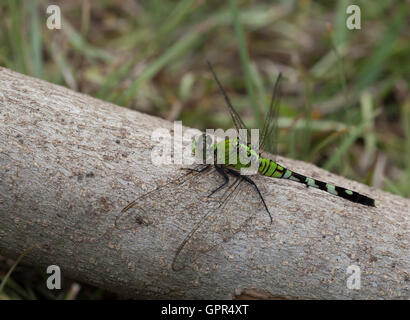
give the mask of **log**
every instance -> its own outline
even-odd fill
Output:
[[[409,299],[409,233],[410,201],[335,175],[307,163],[279,157],[279,163],[295,171],[366,194],[376,199],[378,208],[367,207],[291,181],[257,176],[253,178],[259,187],[273,216],[272,224],[252,188],[242,182],[227,204],[220,200],[234,189],[232,185],[210,197],[205,196],[223,180],[212,170],[203,174],[187,173],[176,164],[156,166],[151,159],[151,150],[156,146],[151,136],[155,128],[173,129],[173,124],[161,119],[107,103],[53,84],[0,68],[0,254],[16,259],[26,248],[33,248],[22,260],[25,264],[45,269],[50,265],[59,265],[63,276],[95,285],[131,298],[211,299],[251,297],[264,298],[345,299]],[[190,242],[186,244],[177,259],[182,267],[175,271],[171,268],[177,248],[199,221],[203,221]],[[124,213],[119,213],[127,203],[140,196],[136,206]],[[354,283],[351,277],[359,275],[360,270],[360,289],[358,277]]]

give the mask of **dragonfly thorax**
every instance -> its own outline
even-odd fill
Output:
[[[214,142],[211,137],[204,134],[193,140],[192,151],[197,158],[205,163],[209,163],[213,161],[214,164],[229,166],[238,169],[249,167],[251,161],[259,161],[259,154],[251,148],[251,144],[245,144],[240,142],[238,138],[227,138],[218,142]]]

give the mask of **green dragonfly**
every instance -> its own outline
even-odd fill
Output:
[[[281,74],[279,74],[273,89],[271,101],[260,136],[258,153],[253,149],[251,144],[236,138],[226,138],[219,142],[214,141],[204,134],[194,140],[192,150],[194,154],[199,154],[198,149],[203,148],[201,155],[205,160],[204,145],[213,152],[214,158],[220,160],[216,163],[204,165],[200,168],[190,169],[186,177],[206,173],[212,168],[224,181],[211,191],[209,197],[225,187],[228,189],[221,198],[216,207],[210,209],[199,220],[179,245],[172,262],[172,270],[179,270],[183,268],[177,268],[177,261],[182,251],[186,248],[187,244],[193,242],[194,235],[201,229],[210,229],[203,225],[218,212],[223,216],[229,215],[226,211],[227,203],[231,200],[244,184],[252,186],[269,217],[272,224],[273,217],[258,186],[249,175],[241,175],[241,169],[248,167],[250,163],[242,164],[240,156],[241,152],[256,159],[258,165],[257,173],[266,177],[289,180],[304,184],[308,187],[316,188],[347,200],[367,206],[375,207],[375,200],[360,193],[297,173],[277,163],[274,158],[267,155],[264,150],[276,153],[277,120],[280,97],[280,88]],[[231,102],[214,71],[212,65],[208,62],[209,68],[224,98],[236,130],[245,132],[249,142],[251,133],[233,107]],[[124,213],[139,203],[141,196],[122,209],[121,213]],[[226,237],[218,242],[213,242],[206,251],[216,247],[220,242],[226,241]],[[217,152],[222,149],[226,150],[224,157],[221,162]],[[230,185],[230,177],[234,178],[234,183]],[[234,152],[234,162],[229,156]],[[181,185],[187,180],[183,180],[177,184]],[[161,187],[152,191],[160,191]],[[203,143],[198,145],[199,139]],[[144,196],[153,194],[149,193]]]

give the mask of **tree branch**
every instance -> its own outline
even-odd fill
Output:
[[[125,296],[143,298],[228,298],[242,296],[347,299],[353,298],[376,299],[409,298],[409,200],[377,190],[329,173],[310,164],[283,158],[279,162],[295,171],[369,195],[377,200],[378,208],[366,207],[290,181],[255,177],[274,219],[273,225],[251,188],[241,183],[239,195],[203,224],[193,238],[181,251],[180,261],[186,264],[182,271],[172,271],[171,264],[178,246],[199,220],[206,215],[224,191],[214,198],[206,198],[206,194],[218,185],[220,178],[213,172],[196,176],[182,184],[170,184],[140,199],[136,207],[120,215],[120,210],[131,200],[182,174],[177,165],[155,167],[151,160],[151,132],[158,127],[172,129],[171,123],[79,94],[64,88],[0,68],[0,253],[16,259],[28,246],[33,248],[23,260],[27,264],[43,267],[53,264],[60,266],[63,275],[115,291]],[[347,289],[347,272],[349,265],[357,265],[362,273],[360,290]]]

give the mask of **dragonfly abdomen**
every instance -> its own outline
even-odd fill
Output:
[[[350,201],[358,203],[369,206],[375,207],[375,203],[374,199],[368,197],[354,191],[317,180],[292,171],[286,168],[281,166],[275,162],[269,159],[264,158],[260,158],[259,173],[265,176],[271,177],[288,179],[297,182],[305,184],[307,186],[313,187],[327,192],[334,195],[341,197]]]

